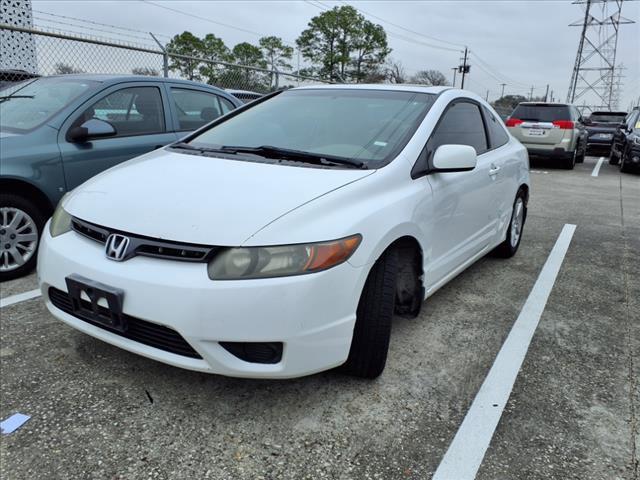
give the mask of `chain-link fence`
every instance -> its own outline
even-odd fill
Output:
[[[159,43],[157,49],[35,29],[5,24],[0,24],[0,85],[45,75],[81,73],[104,74],[133,74],[187,79],[210,84],[221,88],[255,92],[264,94],[278,89],[314,83],[327,83],[322,79],[309,77],[287,72],[236,64],[177,54],[165,50]]]

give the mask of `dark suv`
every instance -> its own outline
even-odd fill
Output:
[[[587,132],[587,151],[600,152],[604,154],[609,155],[613,141],[613,138],[617,128],[625,119],[628,113],[622,112],[597,111],[592,113],[589,117],[585,119],[585,124]]]
[[[620,168],[622,172],[629,172],[633,170],[640,171],[640,107],[635,107],[626,118],[623,123],[619,125],[614,134],[613,143],[609,159],[609,164],[620,164]]]

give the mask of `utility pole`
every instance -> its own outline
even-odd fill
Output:
[[[463,62],[463,64],[459,69],[462,74],[461,88],[464,89],[465,79],[466,74],[468,74],[470,70],[470,66],[467,65],[468,53],[468,49],[469,48],[465,47],[464,57]]]
[[[547,102],[548,100],[549,89],[550,85],[548,83],[546,86],[546,90],[544,98],[544,101]]]
[[[454,67],[452,68],[453,72],[453,83],[452,83],[454,88],[455,88],[456,80],[456,74],[458,70],[459,67]]]
[[[554,101],[554,92],[555,91],[551,90],[550,95],[550,102],[553,103]]]
[[[487,90],[485,98],[485,102],[486,100],[488,103],[489,91],[489,90]]]
[[[529,97],[529,101],[531,101],[533,97],[534,86],[532,86],[530,92]]]
[[[505,87],[507,84],[505,83],[500,84],[502,87],[501,94],[501,98],[504,97],[504,93]]]

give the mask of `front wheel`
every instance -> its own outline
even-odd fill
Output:
[[[357,308],[356,319],[350,351],[347,360],[339,369],[345,373],[355,376],[372,379],[380,375],[385,367],[391,332],[391,324],[395,305],[396,283],[398,267],[398,256],[396,250],[388,250],[378,260],[371,269],[367,279]]]
[[[512,214],[505,241],[496,247],[492,253],[496,256],[504,258],[509,258],[515,255],[519,247],[521,240],[527,211],[525,194],[523,190],[520,190],[516,196],[513,207]]]
[[[576,159],[576,163],[583,163],[587,152],[587,148],[586,144],[585,144],[580,154],[577,154]],[[578,149],[579,148],[576,148],[576,153]]]
[[[11,194],[2,194],[0,198],[0,281],[17,278],[25,275],[32,271],[36,264],[36,255],[38,244],[45,221],[44,217],[38,208],[30,201],[22,197]]]
[[[618,165],[619,161],[618,157],[615,154],[612,146],[612,149],[609,156],[608,163],[611,165]]]
[[[630,154],[622,152],[624,153],[621,155],[620,164],[620,171],[624,173],[629,173],[631,172],[631,168],[627,160]]]

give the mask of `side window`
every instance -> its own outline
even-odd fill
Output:
[[[222,113],[225,114],[235,109],[235,107],[230,101],[223,97],[220,97],[220,101],[222,109]]]
[[[115,127],[118,137],[147,134],[161,133],[165,131],[165,119],[160,90],[156,87],[133,87],[122,89],[107,95],[87,109],[75,120],[73,126],[78,126],[93,118],[107,121]]]
[[[174,103],[178,118],[178,129],[182,131],[194,130],[212,121],[222,115],[219,99],[218,95],[211,93],[201,91],[172,87],[171,90]]]
[[[439,123],[431,137],[428,143],[428,149],[431,155],[436,151],[439,146],[447,144],[455,144],[468,145],[474,147],[478,155],[484,153],[488,150],[487,137],[482,117],[478,106],[474,104],[466,102],[457,102],[448,108],[441,118]]]
[[[485,115],[486,123],[489,134],[491,146],[492,149],[501,147],[507,143],[509,139],[508,135],[502,125],[502,121],[499,119],[490,111],[486,107],[482,107]]]

